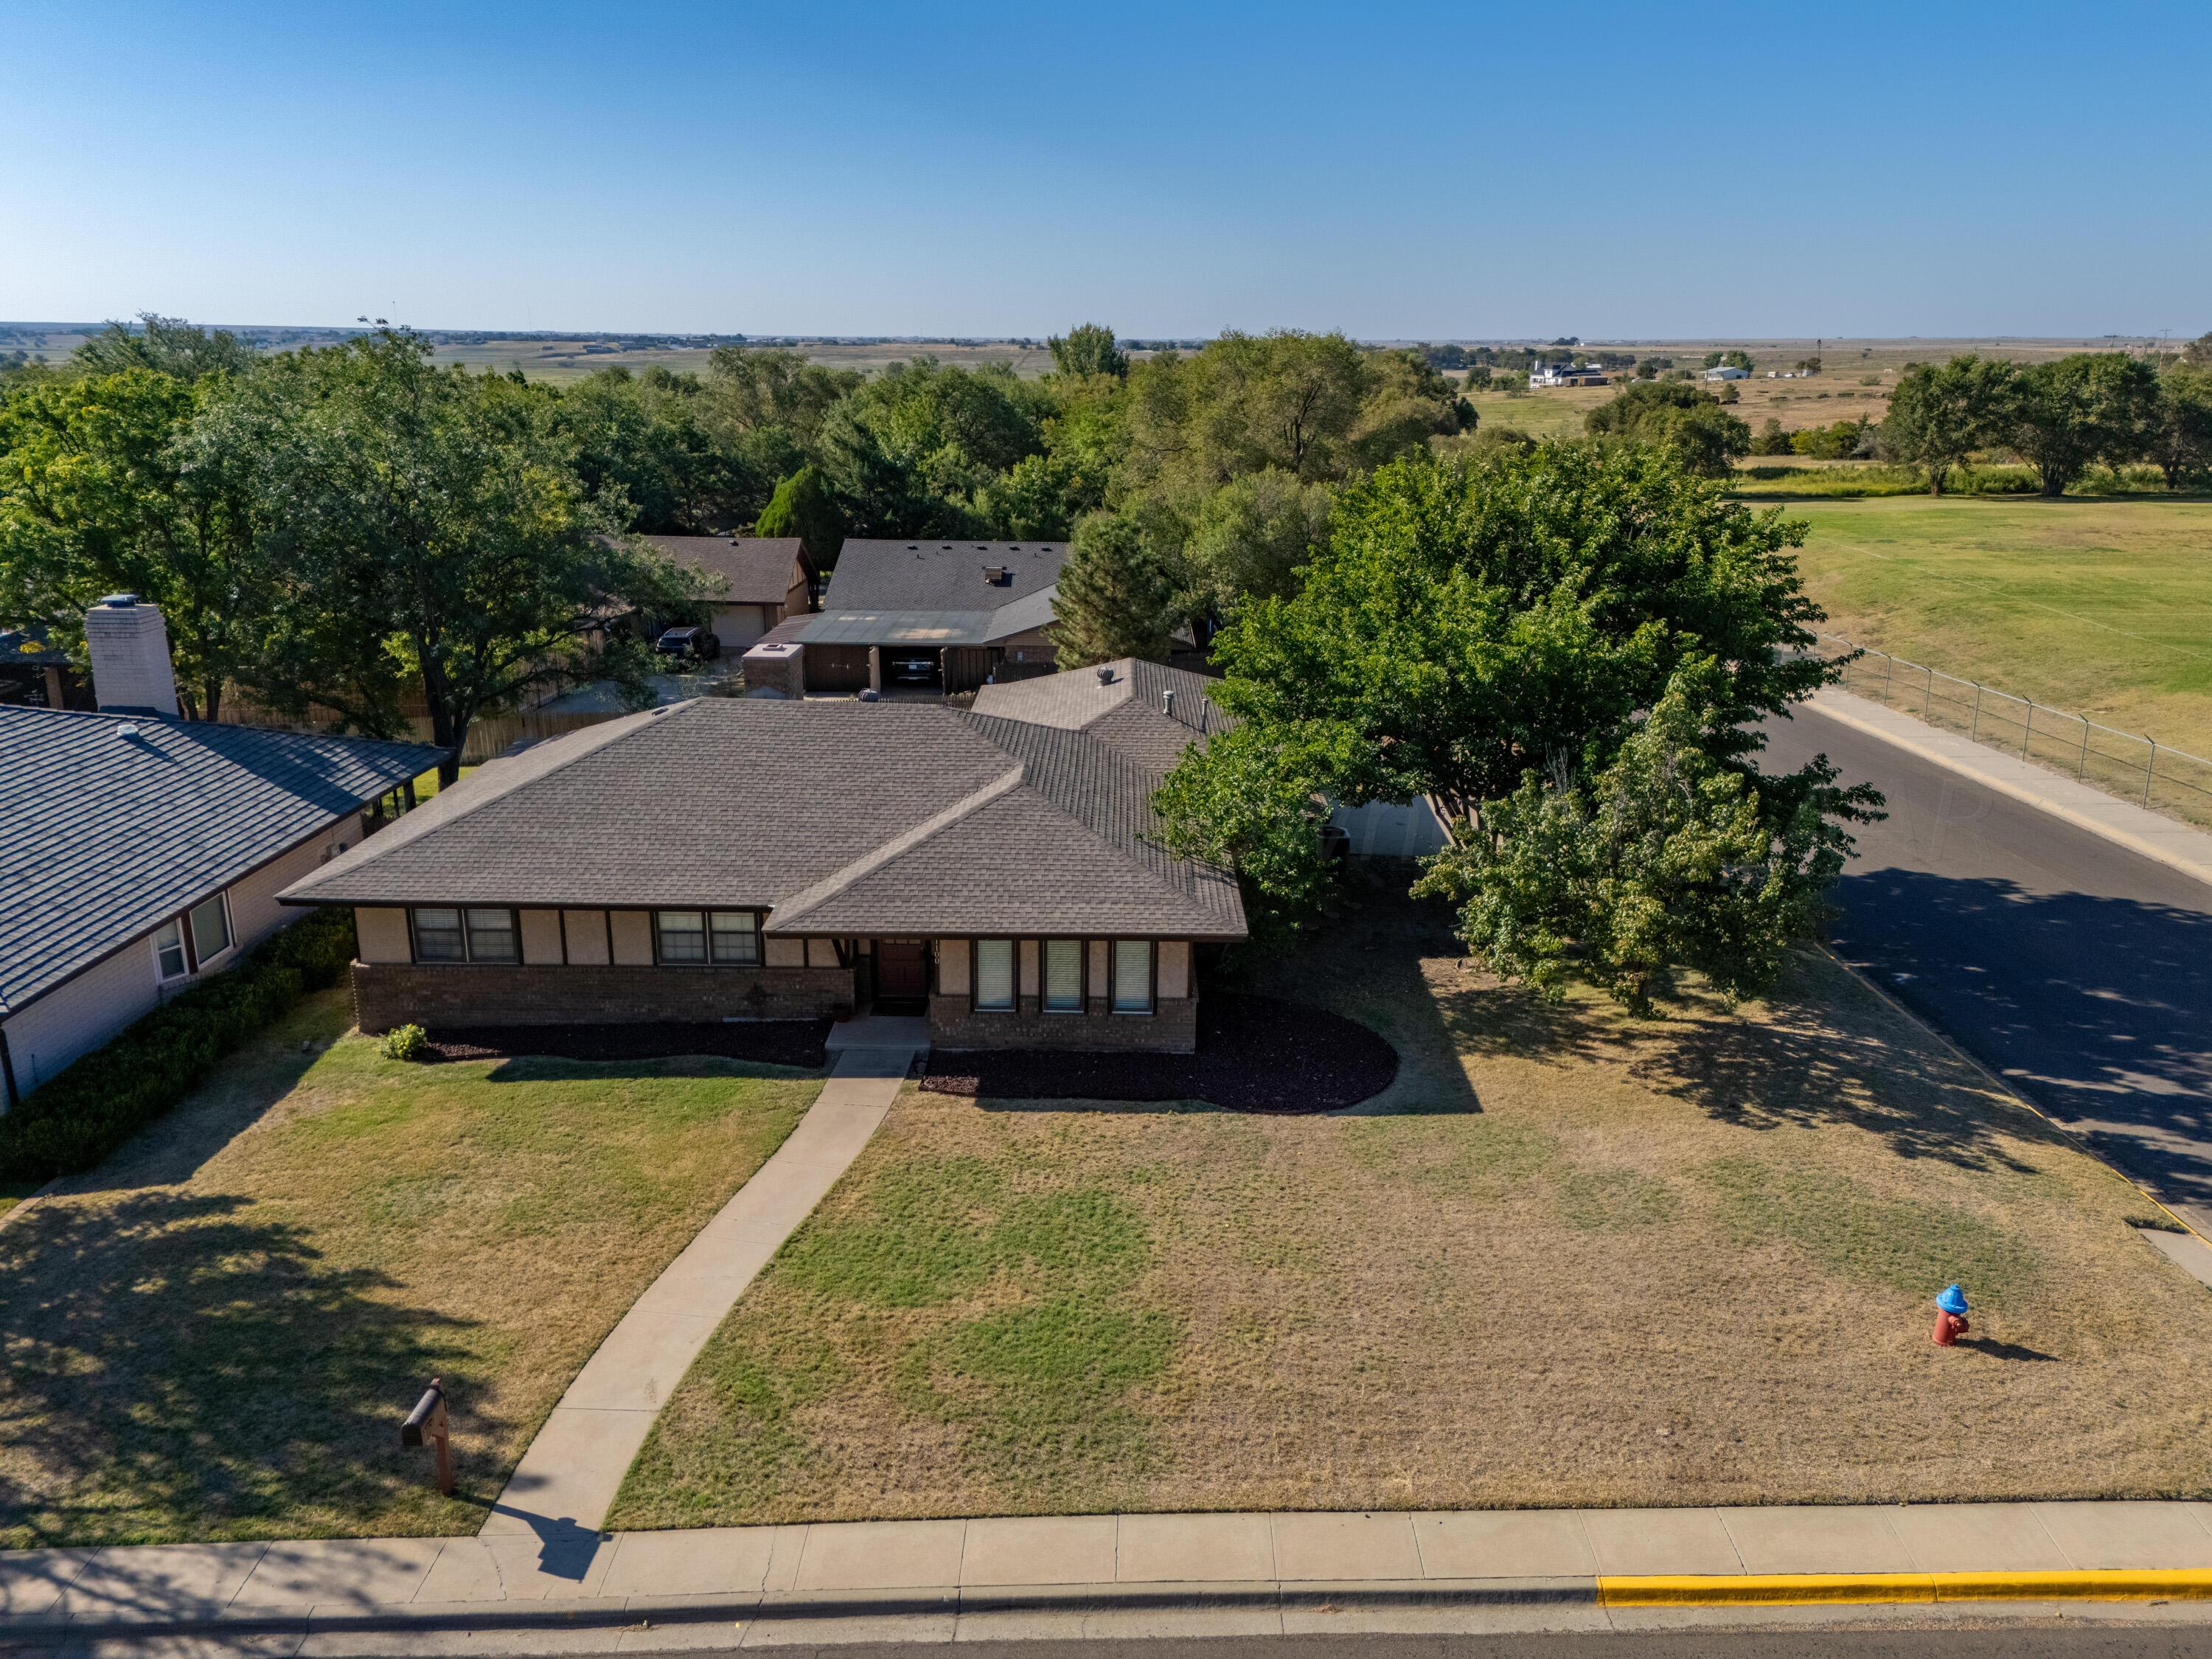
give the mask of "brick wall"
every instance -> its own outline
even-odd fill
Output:
[[[1161,999],[1152,1016],[1112,1015],[1104,999],[1091,999],[1084,1015],[1042,1012],[1036,997],[1019,997],[1016,1012],[974,1012],[965,995],[932,994],[928,1018],[933,1044],[946,1049],[1022,1048],[1084,1050],[1144,1050],[1188,1054],[1195,1048],[1197,999]]]
[[[409,1021],[428,1027],[460,1024],[618,1024],[655,1021],[710,1022],[729,1018],[790,1019],[828,1017],[854,1005],[854,974],[849,968],[763,968],[356,963],[352,975],[358,1023],[364,1032],[380,1032]]]

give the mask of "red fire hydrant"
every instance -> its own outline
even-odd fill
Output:
[[[1936,1346],[1955,1346],[1960,1337],[1970,1328],[1966,1315],[1969,1305],[1960,1285],[1952,1284],[1936,1298],[1937,1311],[1932,1339]]]

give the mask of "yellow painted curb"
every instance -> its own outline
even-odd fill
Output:
[[[2124,1600],[2212,1600],[2212,1571],[2198,1569],[2142,1570],[2123,1569],[1997,1572],[1636,1576],[1600,1576],[1596,1581],[1599,1604],[1607,1607],[1668,1607],[1838,1603],[1904,1603],[1978,1601]]]

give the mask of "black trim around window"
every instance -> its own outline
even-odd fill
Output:
[[[1109,1015],[1126,1017],[1147,1017],[1158,1012],[1158,940],[1147,939],[1111,939],[1108,940],[1109,993],[1107,1000]],[[1146,971],[1145,1005],[1142,1008],[1121,1006],[1121,945],[1142,944],[1146,950]]]
[[[762,913],[757,910],[731,909],[698,909],[679,907],[649,911],[655,965],[681,967],[760,967],[766,964]],[[700,955],[672,956],[664,944],[663,916],[682,916],[697,920]],[[724,955],[717,944],[717,934],[733,940],[741,938],[750,940],[750,955],[732,943],[730,954]],[[750,933],[727,927],[717,927],[718,919],[743,918],[750,923]]]
[[[1039,939],[1039,1012],[1056,1015],[1082,1015],[1088,1012],[1088,979],[1089,942],[1082,939],[1048,938]],[[1074,1000],[1072,1005],[1055,1006],[1051,1000],[1050,953],[1053,945],[1070,945],[1075,952],[1076,972]]]
[[[509,906],[409,906],[406,908],[410,961],[416,965],[446,966],[459,965],[520,965],[522,955],[522,940],[519,909]],[[425,957],[422,950],[419,912],[427,910],[450,913],[455,917],[460,951],[459,956]],[[514,945],[511,956],[485,957],[478,953],[470,918],[472,913],[496,912],[507,917],[507,927],[504,931]]]
[[[1020,1004],[1019,974],[1019,939],[1003,936],[971,936],[969,941],[969,998],[972,1012],[1018,1012]],[[981,1002],[980,995],[981,968],[981,946],[986,942],[1007,945],[1009,953],[1008,977],[1010,999],[1005,1003],[987,1005]]]

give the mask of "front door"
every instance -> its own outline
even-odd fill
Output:
[[[926,1006],[928,985],[927,945],[925,940],[879,939],[875,942],[876,1002],[878,1011],[919,1012]]]

